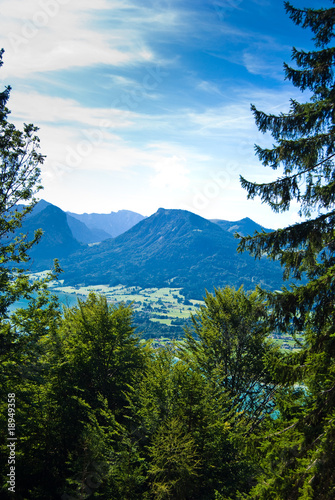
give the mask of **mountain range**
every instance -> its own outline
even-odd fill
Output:
[[[168,210],[161,208],[153,215],[143,220],[115,239],[106,240],[95,246],[81,250],[64,262],[64,279],[69,284],[108,284],[112,286],[123,284],[128,286],[135,285],[143,287],[172,287],[181,288],[186,297],[202,299],[206,289],[213,291],[213,286],[220,287],[227,285],[238,287],[243,284],[247,289],[254,288],[258,284],[271,288],[278,288],[282,283],[282,273],[280,265],[265,259],[255,260],[247,254],[236,254],[237,241],[231,232],[222,228],[217,224],[185,210]]]
[[[44,200],[40,200],[35,206],[32,212],[24,220],[22,227],[17,233],[27,233],[31,239],[35,230],[39,228],[43,230],[43,236],[38,245],[34,246],[30,253],[31,263],[33,270],[40,270],[50,266],[55,258],[63,259],[81,248],[91,244],[98,243],[126,231],[140,220],[144,219],[144,216],[130,211],[122,210],[118,212],[112,212],[109,214],[71,214]],[[86,224],[79,219],[94,219],[97,224]],[[103,227],[109,228],[109,232],[103,229]]]
[[[30,270],[39,270],[51,268],[53,258],[58,258],[64,271],[62,276],[66,284],[78,285],[108,284],[112,286],[120,284],[130,286],[135,285],[143,287],[168,287],[181,288],[188,298],[203,298],[205,290],[213,291],[213,287],[221,287],[227,285],[238,287],[243,284],[246,289],[252,289],[258,284],[270,289],[280,288],[282,284],[282,270],[278,263],[265,259],[255,260],[246,253],[240,254],[236,253],[237,241],[233,233],[253,234],[255,230],[271,230],[262,227],[247,217],[239,221],[207,220],[191,212],[183,210],[160,209],[149,218],[126,210],[109,214],[74,214],[66,213],[59,208],[42,200],[37,204],[32,213],[25,221],[20,232],[27,232],[31,235],[35,229],[41,228],[44,234],[39,244],[31,250]],[[105,237],[113,232],[123,232],[116,237]],[[89,221],[89,227],[84,221]]]
[[[120,235],[145,218],[144,216],[134,212],[126,210],[120,210],[120,211],[107,214],[89,213],[79,214],[68,212],[68,220],[70,227],[74,229],[73,219],[79,221],[92,231],[99,236],[95,240],[95,242],[110,238],[114,238]],[[77,232],[78,240],[85,242],[82,237]]]

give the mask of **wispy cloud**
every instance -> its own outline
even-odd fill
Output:
[[[243,51],[242,56],[242,62],[248,71],[250,73],[263,76],[261,77],[270,77],[282,81],[284,76],[283,69],[283,53],[287,54],[290,50],[290,47],[276,43],[272,38],[268,37],[263,40],[253,41],[248,48]]]
[[[12,112],[15,116],[17,120],[24,122],[33,122],[39,125],[46,124],[52,124],[57,127],[61,124],[68,126],[73,125],[78,129],[89,126],[101,129],[118,129],[131,126],[138,117],[135,112],[113,108],[95,108],[83,106],[78,102],[73,99],[47,96],[36,92],[23,93],[14,91],[12,93],[11,104]]]
[[[218,95],[222,97],[224,96],[222,89],[216,84],[212,82],[206,81],[200,81],[197,85],[197,89],[212,94]]]
[[[31,0],[12,0],[3,2],[2,8],[6,13],[6,17],[2,16],[0,20],[0,31],[5,34],[2,41],[7,53],[7,63],[2,76],[6,78],[15,77],[25,77],[34,73],[94,66],[103,64],[115,66],[155,62],[155,54],[146,42],[148,30],[155,31],[161,29],[170,30],[177,25],[176,13],[171,9],[160,12],[152,8],[142,8],[132,2],[116,2],[107,0],[72,2],[68,0],[53,0],[52,2]]]
[[[216,131],[222,132],[225,131],[229,131],[232,135],[237,129],[241,132],[246,129],[249,130],[254,123],[251,115],[246,106],[247,105],[231,104],[216,108],[208,109],[202,113],[189,113],[188,117],[198,128],[198,132],[204,134],[212,134]]]

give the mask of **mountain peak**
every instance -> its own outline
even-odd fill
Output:
[[[216,219],[212,219],[212,223],[213,222],[218,225],[223,229],[233,234],[238,233],[242,235],[242,236],[253,235],[256,231],[260,232],[264,230],[267,232],[271,232],[273,230],[264,227],[254,221],[248,217],[243,218],[243,219],[235,221],[231,221]]]
[[[147,218],[148,223],[145,227],[149,228],[151,223],[153,228],[154,227],[160,226],[160,232],[165,231],[169,232],[173,230],[175,232],[181,230],[183,227],[183,231],[192,230],[195,228],[202,230],[211,226],[212,226],[212,230],[216,231],[217,227],[216,225],[204,218],[187,210],[179,209],[171,209],[159,208],[156,213]]]
[[[113,286],[118,284],[140,286],[144,288],[172,286],[183,289],[191,298],[202,298],[206,290],[227,285],[238,287],[244,284],[248,289],[254,287],[254,282],[277,287],[281,276],[280,266],[275,267],[273,263],[258,262],[247,254],[239,255],[236,251],[237,242],[232,233],[224,230],[217,224],[189,211],[180,209],[166,209],[161,207],[153,215],[144,219],[116,238],[107,240],[96,246],[84,250],[63,265],[65,281],[70,284],[81,283],[92,284],[107,283]]]

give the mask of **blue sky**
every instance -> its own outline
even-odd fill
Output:
[[[107,212],[127,209],[151,216],[159,207],[187,209],[205,217],[237,220],[247,216],[268,227],[275,228],[298,221],[296,205],[289,213],[277,215],[258,201],[248,201],[239,181],[240,174],[251,180],[266,182],[274,179],[277,175],[262,166],[254,154],[254,144],[272,145],[271,137],[258,133],[250,109],[251,102],[263,111],[275,113],[288,110],[289,98],[308,99],[283,78],[283,61],[290,62],[292,45],[307,50],[313,47],[310,33],[295,26],[286,14],[282,1],[258,0],[30,0],[1,0],[0,45],[5,49],[4,64],[0,73],[0,84],[13,86],[9,106],[12,111],[11,119],[20,128],[23,122],[39,126],[42,151],[47,157],[42,170],[43,198],[65,210],[76,212]],[[321,7],[317,0],[295,0],[295,7]]]

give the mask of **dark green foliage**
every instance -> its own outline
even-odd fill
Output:
[[[304,340],[298,353],[273,359],[269,366],[278,382],[289,386],[298,383],[304,388],[298,407],[295,400],[285,399],[285,411],[273,425],[275,432],[270,432],[261,442],[265,456],[263,463],[265,471],[254,493],[254,498],[321,499],[334,499],[334,472],[333,454],[335,398],[334,357],[334,274],[335,268],[334,251],[335,151],[334,78],[335,48],[331,46],[334,36],[335,11],[333,7],[314,9],[297,9],[285,2],[286,11],[295,23],[313,31],[316,50],[309,52],[293,49],[292,58],[296,67],[285,66],[286,76],[298,89],[311,91],[309,102],[302,103],[292,100],[288,114],[268,115],[252,107],[259,130],[271,133],[276,142],[272,149],[266,149],[256,146],[256,153],[264,165],[276,170],[281,168],[283,173],[276,181],[268,184],[256,184],[241,178],[242,186],[247,189],[249,198],[259,196],[277,212],[284,212],[295,200],[300,206],[300,214],[308,220],[268,234],[259,233],[255,236],[241,238],[239,251],[248,250],[258,258],[265,255],[274,260],[279,260],[284,267],[284,277],[294,276],[299,279],[304,275],[308,280],[306,284],[285,289],[277,293],[265,293],[271,312],[269,326],[278,331],[289,332],[294,336],[304,335]]]
[[[23,438],[20,447],[21,457],[17,466],[20,482],[18,489],[27,499],[76,498],[88,493],[105,498],[110,495],[119,500],[135,498],[136,484],[140,487],[144,479],[140,477],[141,459],[135,451],[130,463],[129,450],[136,450],[136,444],[130,441],[131,432],[127,429],[126,393],[141,375],[145,364],[145,349],[139,346],[131,322],[131,310],[123,306],[115,307],[107,304],[105,299],[91,294],[86,303],[79,302],[77,307],[65,310],[63,317],[52,322],[50,310],[46,311],[49,323],[48,333],[39,340],[39,356],[35,363],[38,369],[36,378],[29,379],[29,384],[19,381],[17,392],[21,417],[18,421]],[[34,373],[31,359],[29,373]],[[128,482],[124,484],[125,474]],[[133,488],[134,496],[129,493]]]
[[[143,366],[144,359],[138,344],[140,339],[134,334],[131,309],[122,305],[117,307],[107,303],[106,298],[90,294],[85,302],[79,300],[77,307],[65,310],[63,323],[60,329],[61,345],[63,350],[62,369],[71,380],[71,385],[85,392],[85,399],[93,405],[97,404],[97,398],[101,395],[108,400],[109,406],[116,412],[120,412],[124,404],[123,392],[136,376],[137,371]]]
[[[151,349],[148,344],[140,343],[134,333],[131,310],[123,305],[117,307],[107,304],[106,299],[92,294],[85,303],[80,301],[76,307],[65,310],[62,318],[54,305],[36,301],[29,311],[19,311],[15,317],[15,323],[31,342],[31,350],[27,345],[20,360],[25,369],[19,369],[17,379],[12,377],[20,406],[17,424],[22,436],[17,461],[17,474],[21,475],[17,491],[25,499],[83,498],[88,495],[109,500],[185,499],[214,500],[216,490],[224,498],[238,498],[238,492],[248,492],[252,484],[255,466],[243,450],[238,438],[244,432],[244,442],[252,421],[259,425],[257,412],[246,411],[247,419],[233,407],[231,391],[220,380],[225,381],[219,371],[216,378],[204,373],[198,356],[179,344],[172,348]],[[251,349],[252,342],[245,346],[246,359],[250,360],[247,350]],[[236,387],[235,395],[238,400],[241,395]]]
[[[245,293],[242,288],[236,291],[228,287],[221,290],[216,290],[214,295],[207,293],[205,299],[205,306],[201,306],[198,313],[192,317],[194,326],[194,334],[190,331],[186,332],[186,349],[191,352],[196,361],[198,367],[207,379],[214,381],[225,390],[231,399],[231,405],[234,411],[252,415],[253,424],[255,424],[254,417],[262,418],[266,412],[271,411],[273,406],[272,400],[275,388],[271,381],[265,362],[265,356],[275,355],[276,350],[267,339],[269,333],[266,321],[266,311],[257,291],[250,294]]]
[[[151,445],[149,449],[150,462],[149,475],[151,483],[151,490],[155,499],[160,500],[185,500],[191,497],[194,486],[194,481],[197,475],[197,470],[199,461],[196,449],[195,442],[190,433],[187,434],[184,429],[184,425],[180,420],[172,419],[164,422],[159,428],[154,437]]]
[[[231,401],[228,393],[202,374],[196,361],[191,354],[185,353],[178,346],[177,349],[160,349],[154,355],[141,382],[129,394],[130,407],[134,429],[133,435],[141,449],[147,463],[147,472],[146,489],[153,494],[147,498],[176,498],[213,500],[215,489],[234,498],[237,490],[248,491],[253,471],[252,464],[242,451],[236,439],[241,429],[236,425],[235,412],[231,412]]]

